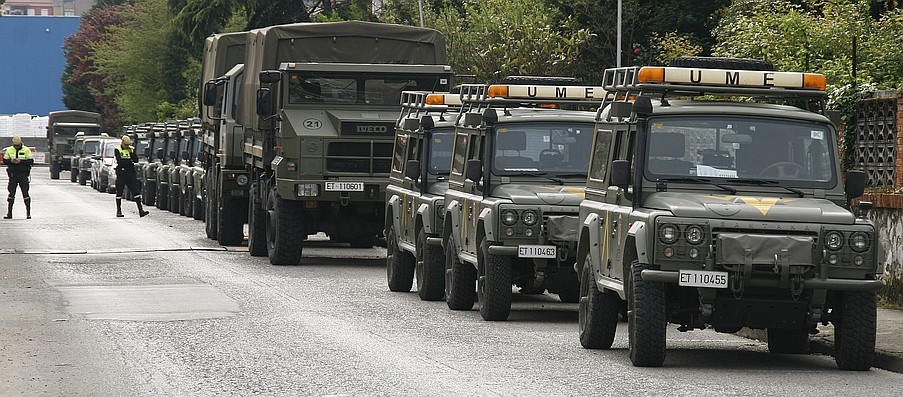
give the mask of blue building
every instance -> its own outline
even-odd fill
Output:
[[[65,38],[76,32],[81,21],[79,17],[45,16],[17,16],[5,15],[0,18],[0,114],[29,113],[35,115],[46,115],[52,111],[65,109],[62,100],[61,78],[66,64],[62,48]]]

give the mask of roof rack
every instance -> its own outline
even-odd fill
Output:
[[[418,128],[411,124],[406,124],[408,120],[415,120],[419,123],[420,118],[425,115],[438,115],[444,122],[444,113],[451,111],[456,111],[461,105],[460,97],[458,94],[438,93],[419,91],[403,91],[401,97],[401,104],[402,108],[401,113],[396,122],[396,128],[408,129],[412,130]]]
[[[502,108],[533,107],[548,105],[589,105],[594,109],[600,105],[607,95],[603,87],[574,85],[503,84],[488,85],[484,84],[462,84],[460,92],[460,100],[462,104],[461,114],[470,113],[480,113],[489,108]]]

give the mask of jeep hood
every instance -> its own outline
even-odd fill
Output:
[[[803,198],[786,198],[763,196],[745,196],[667,192],[649,194],[644,200],[644,207],[670,211],[674,216],[683,217],[779,222],[797,222],[843,224],[854,224],[855,218],[849,211],[825,199]]]
[[[512,183],[499,185],[492,190],[491,197],[510,199],[514,204],[523,205],[553,205],[578,206],[584,198],[585,187],[579,186],[539,185],[514,184]]]

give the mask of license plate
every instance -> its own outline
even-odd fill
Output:
[[[364,183],[360,182],[326,182],[325,187],[325,191],[351,191],[360,192],[364,191]]]
[[[518,258],[556,258],[557,251],[556,246],[552,245],[518,245]]]
[[[703,271],[681,270],[679,273],[679,286],[713,288],[728,288],[728,272],[710,271]]]

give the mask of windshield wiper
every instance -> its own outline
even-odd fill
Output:
[[[540,176],[548,179],[560,185],[564,185],[563,180],[554,177],[548,176],[548,172],[516,172],[507,176],[513,175],[520,176]]]
[[[586,173],[561,173],[559,174],[555,174],[555,176],[560,178],[579,177],[586,178]]]
[[[718,183],[714,183],[711,179],[694,177],[679,177],[677,178],[660,178],[655,181],[660,182],[679,182],[702,183],[709,184],[716,187],[720,188],[731,193],[732,194],[736,194],[736,189]]]
[[[779,181],[775,180],[749,179],[751,178],[743,178],[739,179],[731,179],[730,182],[735,183],[748,184],[752,185],[767,186],[773,186],[782,188],[787,190],[797,195],[801,198],[804,197],[804,192],[798,189],[781,185]]]

